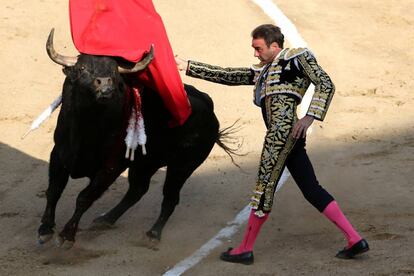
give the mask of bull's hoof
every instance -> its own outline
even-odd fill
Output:
[[[157,231],[153,230],[149,230],[151,231],[146,232],[147,237],[151,239],[152,240],[158,241],[159,242],[161,238],[161,234]]]
[[[75,242],[76,241],[72,241],[66,240],[61,236],[59,235],[55,240],[56,246],[65,250],[68,250],[72,248]]]
[[[132,244],[135,246],[144,248],[149,249],[154,251],[158,251],[159,249],[159,244],[160,242],[158,240],[150,238],[149,237],[146,232],[142,232],[138,235],[140,236],[136,236],[136,240],[132,241]]]
[[[42,245],[48,242],[52,239],[53,236],[53,232],[52,234],[40,235],[38,237],[38,241],[37,241],[39,245]]]
[[[46,243],[51,240],[54,234],[54,228],[49,226],[45,224],[41,224],[41,225],[38,230],[38,244],[41,245],[45,244]]]

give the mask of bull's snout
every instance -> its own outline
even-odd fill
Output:
[[[111,87],[113,83],[113,82],[112,78],[108,77],[98,77],[94,80],[94,84],[97,89],[105,88],[106,87]]]
[[[111,77],[97,77],[94,81],[93,83],[95,87],[97,94],[98,97],[110,97],[114,89],[114,83]]]

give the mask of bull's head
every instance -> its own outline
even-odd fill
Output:
[[[151,46],[150,52],[140,61],[128,68],[126,64],[122,66],[112,57],[104,56],[98,56],[82,54],[76,57],[70,57],[61,55],[54,50],[53,42],[54,30],[53,28],[49,35],[46,46],[47,52],[50,58],[56,63],[64,66],[63,71],[70,81],[75,82],[88,90],[93,92],[97,99],[104,99],[111,98],[114,92],[118,90],[121,80],[120,74],[124,74],[135,73],[145,69],[153,59],[153,46]]]

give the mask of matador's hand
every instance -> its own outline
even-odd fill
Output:
[[[293,128],[292,134],[295,139],[304,138],[306,137],[306,134],[307,130],[314,120],[314,117],[307,115],[306,116],[297,121]]]
[[[187,71],[188,61],[183,59],[179,57],[177,56],[179,55],[175,55],[175,60],[177,67],[179,71]]]

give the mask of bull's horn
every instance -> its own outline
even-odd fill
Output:
[[[152,60],[154,56],[154,47],[152,44],[149,53],[140,61],[136,63],[134,67],[129,69],[119,66],[118,67],[119,73],[134,73],[143,70],[149,65]]]
[[[54,28],[52,28],[48,37],[47,43],[46,44],[46,48],[48,55],[51,59],[53,61],[58,64],[68,67],[73,66],[75,65],[77,61],[77,57],[70,57],[61,55],[57,53],[54,49],[53,42],[54,32]]]

